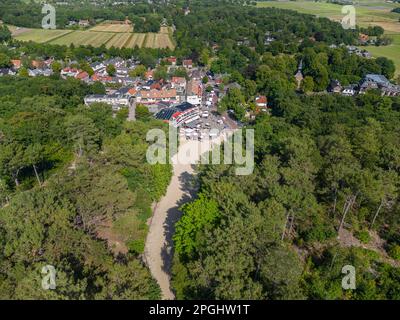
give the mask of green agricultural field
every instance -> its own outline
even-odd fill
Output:
[[[386,30],[392,32],[400,32],[400,25],[399,21],[400,15],[396,13],[392,13],[391,10],[396,7],[400,7],[399,4],[371,1],[360,1],[354,5],[356,10],[356,23],[361,26],[376,25],[380,25]],[[303,1],[268,1],[266,2],[258,2],[257,7],[274,7],[284,9],[291,9],[303,13],[307,13],[322,17],[326,17],[336,21],[340,21],[344,15],[341,11],[343,6],[325,2]]]
[[[117,33],[107,42],[106,47],[109,48],[113,47],[117,48],[121,48],[125,46],[132,36],[132,34],[130,33]]]
[[[364,48],[370,52],[376,57],[383,56],[393,60],[396,66],[396,74],[400,76],[400,34],[388,34],[388,36],[392,37],[394,40],[392,44],[388,46],[371,46],[361,47]]]
[[[40,43],[47,43],[61,45],[68,45],[73,44],[78,46],[81,45],[91,45],[95,47],[98,47],[104,44],[109,48],[113,46],[117,48],[134,48],[135,46],[153,48],[167,48],[174,49],[174,44],[171,38],[172,36],[172,28],[162,27],[159,33],[142,33],[120,32],[93,31],[94,29],[84,31],[62,30],[27,29],[22,28],[18,30],[14,26],[9,30],[12,30],[14,38],[21,41],[32,41]]]
[[[32,41],[40,43],[45,43],[63,36],[67,35],[73,31],[67,30],[56,30],[34,29],[28,29],[14,37],[17,38],[15,39],[22,41]]]
[[[75,31],[64,36],[56,39],[56,40],[49,42],[52,44],[65,45],[69,45],[73,43],[75,45],[85,45],[100,46],[107,43],[115,34],[113,33],[102,32],[80,31]]]
[[[134,48],[135,46],[142,47],[144,46],[144,42],[146,35],[145,33],[134,33],[127,44],[125,46],[129,48]]]
[[[158,34],[154,33],[147,33],[145,47],[151,48],[155,48],[157,47],[156,36]]]

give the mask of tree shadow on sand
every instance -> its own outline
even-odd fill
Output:
[[[175,224],[180,218],[182,214],[180,210],[181,206],[186,203],[192,200],[196,195],[198,188],[198,184],[195,178],[195,173],[183,172],[179,177],[180,188],[184,191],[184,193],[181,199],[179,199],[175,206],[171,208],[167,211],[167,217],[164,224],[164,228],[165,238],[166,242],[161,250],[161,256],[163,261],[163,265],[162,267],[163,271],[170,275],[173,257],[173,240],[172,238],[175,232]]]

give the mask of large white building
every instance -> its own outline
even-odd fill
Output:
[[[84,98],[84,101],[86,105],[90,105],[94,103],[105,103],[111,105],[114,111],[118,111],[119,110],[123,107],[129,107],[132,103],[132,98],[128,95],[124,94],[114,93],[115,94],[105,95],[89,95]]]
[[[158,112],[155,117],[158,119],[168,122],[175,127],[179,127],[192,122],[200,118],[200,111],[198,107],[191,104],[185,101],[184,103],[168,108],[163,109]]]

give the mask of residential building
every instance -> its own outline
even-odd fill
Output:
[[[78,25],[82,27],[86,27],[90,26],[90,24],[89,20],[80,20],[78,24],[80,24]]]
[[[16,74],[16,72],[9,68],[0,68],[0,76],[4,76],[11,75],[11,76]]]
[[[382,95],[391,96],[396,96],[400,95],[400,86],[391,84],[389,80],[383,75],[377,74],[367,74],[361,81],[359,85],[360,89],[360,93],[364,93],[368,90],[373,89],[380,89]]]
[[[46,67],[46,63],[45,65],[44,61],[38,60],[33,60],[31,61],[31,65],[33,68],[42,69],[40,68],[44,68]]]
[[[328,91],[334,93],[341,93],[343,88],[342,87],[339,81],[335,79],[334,79],[330,81],[330,83],[328,87]]]
[[[90,77],[88,73],[85,71],[81,71],[74,77],[77,79],[85,82],[89,81]]]
[[[68,77],[76,77],[80,72],[80,70],[74,68],[70,68],[68,67],[63,69],[62,69],[60,73],[61,77],[65,78]]]
[[[16,70],[20,69],[22,65],[22,61],[21,60],[17,60],[17,59],[15,60],[11,60],[11,62],[13,66],[14,70]]]
[[[175,57],[170,57],[165,60],[173,66],[176,66],[177,62],[177,58]]]
[[[183,67],[190,69],[193,67],[193,61],[190,59],[186,59],[185,61],[184,59],[182,63]]]
[[[255,103],[257,107],[263,108],[267,107],[267,97],[265,96],[257,96],[255,100]]]
[[[347,96],[351,96],[355,95],[356,91],[356,85],[351,85],[343,87],[342,94],[342,95]]]
[[[99,95],[89,95],[84,98],[84,103],[89,106],[94,103],[105,103],[110,105],[114,111],[117,111],[124,107],[130,107],[133,102],[130,95],[125,94],[121,94],[121,93],[117,91],[117,92],[113,94]]]
[[[191,80],[187,83],[186,96],[186,101],[191,104],[198,106],[200,106],[202,101],[202,96],[203,90],[201,81],[195,80]]]
[[[152,90],[140,90],[136,95],[136,102],[144,104],[152,104],[160,102],[164,102],[177,103],[179,102],[179,96],[177,93],[176,89],[164,89],[160,90],[154,89],[150,89]]]
[[[28,69],[28,75],[32,77],[42,76],[46,76],[47,77],[52,75],[53,73],[53,71],[51,69],[47,68],[43,69]]]
[[[171,87],[180,91],[184,90],[186,88],[187,82],[185,78],[183,77],[172,77],[171,82]]]
[[[150,80],[154,79],[153,78],[153,72],[154,74],[153,70],[149,70],[145,72],[145,79]]]

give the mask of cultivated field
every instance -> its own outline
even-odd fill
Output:
[[[34,29],[24,29],[23,32],[19,33],[14,37],[18,40],[23,41],[32,41],[40,43],[45,43],[63,36],[67,35],[73,31],[67,30],[56,30]],[[14,29],[14,33],[18,32]]]
[[[121,48],[126,46],[127,43],[133,35],[134,34],[128,33],[117,33],[107,42],[106,47],[109,48],[113,47],[117,48]]]
[[[132,25],[120,24],[112,24],[104,23],[99,25],[98,25],[90,29],[90,31],[102,32],[106,32],[125,33],[129,33],[133,31],[133,27]]]
[[[66,45],[74,44],[75,45],[91,45],[95,47],[102,46],[100,45],[105,44],[116,34],[112,33],[101,32],[81,31],[75,31],[53,41],[50,41],[51,44]]]
[[[146,38],[145,47],[152,48],[156,48],[157,44],[156,39],[157,41],[156,33],[147,33]]]
[[[135,46],[142,47],[144,46],[144,42],[146,35],[145,33],[134,33],[130,39],[129,40],[129,41],[125,46],[130,48],[134,48]]]
[[[15,39],[22,41],[32,41],[40,43],[47,43],[61,45],[68,45],[73,44],[77,46],[82,45],[90,45],[97,47],[105,44],[107,48],[115,47],[118,48],[132,48],[136,47],[159,48],[167,48],[174,49],[174,44],[171,38],[173,33],[172,28],[162,26],[159,33],[132,33],[133,28],[132,25],[103,23],[89,30],[82,31],[64,30],[26,29],[22,28],[18,30],[15,26],[9,26]]]

